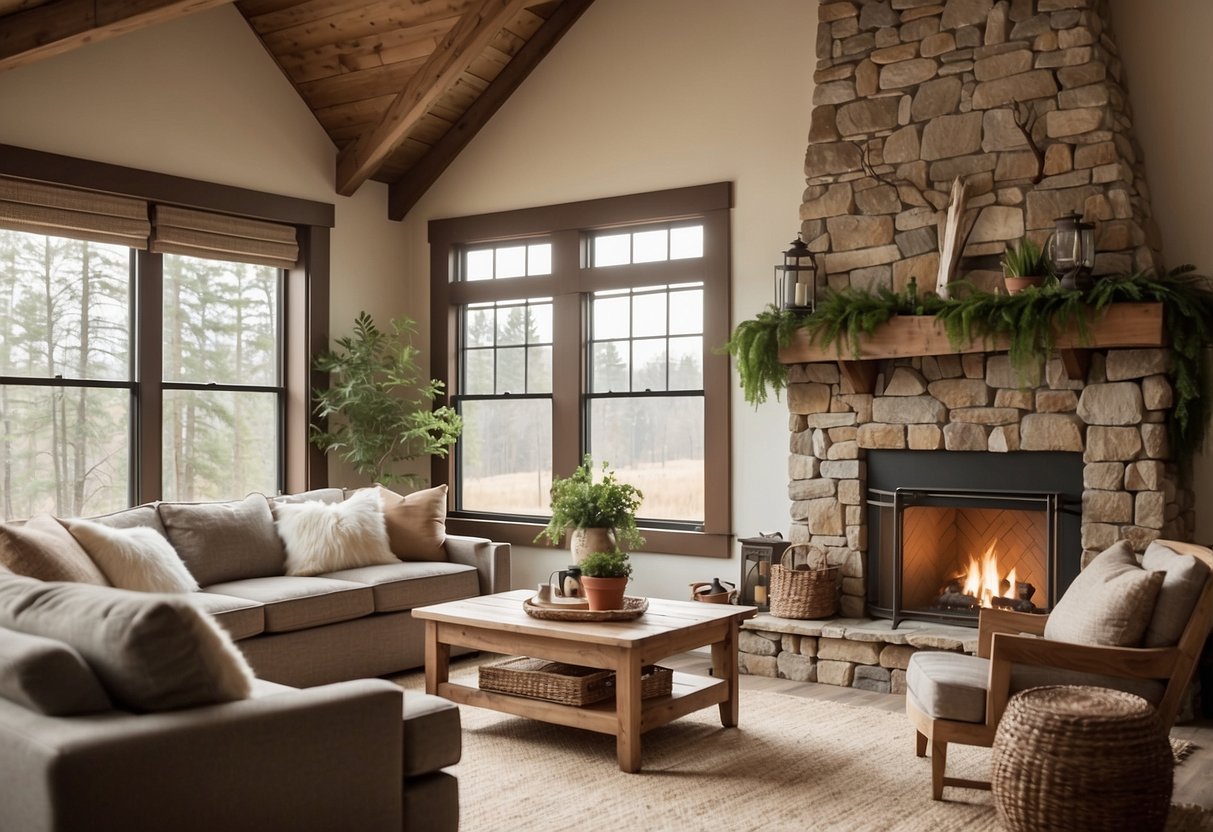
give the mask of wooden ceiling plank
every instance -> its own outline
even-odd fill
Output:
[[[298,85],[299,91],[313,111],[349,102],[376,98],[387,95],[394,95],[409,84],[424,64],[424,59],[365,69]]]
[[[366,0],[301,0],[260,0],[242,0],[236,4],[252,28],[261,35],[265,35],[292,27],[353,13],[366,4]]]
[[[349,41],[341,41],[297,53],[285,53],[279,56],[279,62],[296,84],[366,68],[408,60],[424,59],[434,50],[439,39],[453,27],[457,19],[445,19],[420,26],[386,32]]]
[[[53,2],[31,7],[6,16],[0,29],[0,71],[26,65],[45,58],[65,53],[79,47],[228,3],[231,0],[58,0]]]
[[[506,67],[435,146],[401,178],[392,183],[389,189],[389,218],[400,221],[469,142],[592,3],[594,0],[564,0]]]
[[[437,0],[418,6],[401,4],[398,0],[381,0],[377,2],[363,2],[353,11],[306,23],[262,35],[267,47],[274,53],[298,52],[326,45],[337,41],[352,40],[389,31],[423,25],[430,22],[460,17],[474,0]]]
[[[453,85],[471,62],[475,60],[498,32],[525,7],[527,0],[481,0],[473,8],[469,9],[400,94],[377,127],[338,154],[336,180],[337,192],[348,197],[371,175],[407,133],[412,124],[425,113],[427,107]]]

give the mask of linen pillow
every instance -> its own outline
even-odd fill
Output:
[[[202,586],[242,579],[282,575],[285,554],[274,526],[274,520],[267,497],[254,493],[239,501],[203,503],[159,503],[158,510],[169,540],[182,558],[190,572]]]
[[[194,592],[200,587],[169,542],[150,527],[112,528],[92,521],[74,520],[68,522],[69,530],[85,549],[113,586],[143,592]]]
[[[387,527],[391,550],[401,561],[447,561],[444,545],[446,536],[445,525],[447,502],[447,485],[442,485],[403,496],[379,485],[378,489]]]
[[[1132,647],[1140,646],[1152,614],[1163,579],[1163,573],[1142,570],[1127,542],[1122,540],[1100,553],[1075,579],[1058,602],[1047,620],[1044,634],[1047,639],[1093,645]]]
[[[58,520],[47,514],[32,519],[23,525],[0,524],[0,563],[14,573],[48,581],[62,581],[106,585],[106,578],[80,545]]]
[[[151,528],[163,537],[167,537],[165,529],[159,517],[155,503],[149,503],[97,516],[92,516],[81,518],[113,528],[123,528],[144,527]]]
[[[278,531],[286,550],[286,575],[312,576],[349,568],[399,562],[390,550],[383,512],[380,508],[378,494],[371,488],[337,504],[314,502],[278,504],[274,509]]]
[[[1144,639],[1144,647],[1172,646],[1177,643],[1192,614],[1209,572],[1208,567],[1185,549],[1193,545],[1170,541],[1154,541],[1147,548],[1143,556],[1142,567],[1148,570],[1163,571],[1164,579]]]
[[[118,588],[66,583],[47,583],[15,576],[0,580],[0,627],[62,641],[80,653],[117,707],[138,712],[169,710],[236,700],[248,697],[253,676],[246,661],[219,626],[184,597],[134,592]]]
[[[66,716],[111,710],[112,706],[98,680],[78,652],[62,642],[0,627],[0,666],[5,669],[0,675],[0,696],[33,711],[51,716]]]

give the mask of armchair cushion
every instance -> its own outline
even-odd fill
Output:
[[[0,666],[5,669],[0,675],[0,696],[33,711],[50,716],[66,716],[107,711],[113,707],[96,677],[80,655],[65,643],[0,627]]]
[[[1049,616],[1044,634],[1048,640],[1106,646],[1134,647],[1140,646],[1153,612],[1164,575],[1142,569],[1127,542],[1119,541],[1094,558],[1070,585]]]
[[[227,635],[207,616],[181,597],[70,583],[52,583],[16,576],[0,578],[0,626],[65,642],[79,652],[118,707],[134,711],[159,711],[237,700],[247,697],[253,673]]]
[[[1190,619],[1209,572],[1209,568],[1192,554],[1181,554],[1161,541],[1155,541],[1150,544],[1143,556],[1142,567],[1147,570],[1163,572],[1164,576],[1152,616],[1145,633],[1144,646],[1149,647],[1175,646]]]

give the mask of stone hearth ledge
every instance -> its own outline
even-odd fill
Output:
[[[820,620],[800,620],[779,618],[766,613],[761,613],[743,623],[739,641],[739,662],[741,671],[748,674],[835,685],[885,693],[905,693],[905,670],[911,655],[921,649],[976,653],[979,632],[974,628],[917,621],[905,621],[895,628],[890,620],[859,618],[839,618]]]

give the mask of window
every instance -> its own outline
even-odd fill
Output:
[[[152,499],[204,500],[242,497],[250,491],[301,490],[326,483],[323,457],[307,445],[310,387],[317,383],[308,366],[308,344],[327,340],[327,229],[331,225],[332,207],[114,167],[0,146],[0,512],[5,520],[48,512],[61,516],[100,514]],[[146,194],[176,194],[190,209],[149,201]],[[116,196],[103,192],[112,180],[130,184],[132,195]],[[44,185],[66,167],[77,181]]]
[[[646,494],[638,517],[650,551],[728,556],[728,360],[713,351],[728,337],[728,210],[731,206],[731,187],[722,184],[431,223],[434,354],[449,356],[443,367],[436,367],[464,420],[465,430],[450,460],[435,461],[433,480],[451,484],[450,528],[528,544],[546,520],[552,477],[567,476],[587,452]]]

